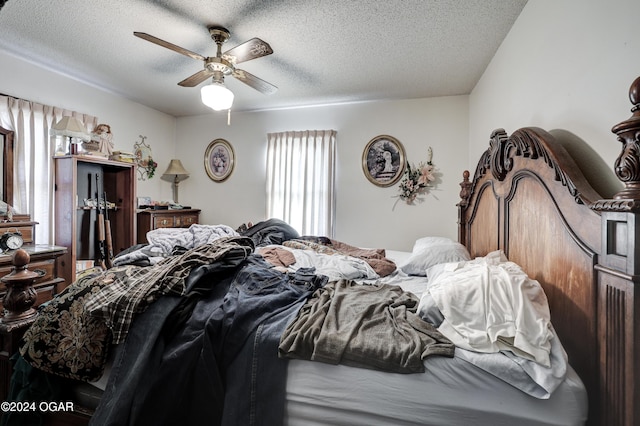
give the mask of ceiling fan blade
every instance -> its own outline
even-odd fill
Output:
[[[134,35],[138,37],[156,44],[174,51],[181,54],[188,56],[194,59],[206,61],[206,57],[194,52],[163,40],[149,34],[141,32],[134,32]]]
[[[203,69],[178,83],[178,85],[185,87],[194,87],[201,83],[213,75],[213,72],[207,69]]]
[[[223,53],[222,57],[235,64],[236,64],[254,59],[272,54],[273,51],[269,44],[258,38],[253,38]]]
[[[243,70],[235,69],[231,74],[240,81],[261,92],[268,95],[276,92],[278,88],[275,86]]]

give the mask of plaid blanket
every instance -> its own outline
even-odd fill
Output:
[[[217,240],[213,243],[198,246],[179,255],[170,257],[150,267],[138,268],[125,275],[112,274],[113,282],[91,295],[85,302],[84,307],[92,316],[104,319],[107,325],[112,331],[113,343],[118,344],[124,339],[135,315],[142,312],[159,297],[166,294],[174,294],[181,297],[185,292],[185,281],[192,269],[198,266],[212,263],[224,257],[233,250],[242,249],[246,258],[253,250],[253,242],[247,237],[225,237]]]

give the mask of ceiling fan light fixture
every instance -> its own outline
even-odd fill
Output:
[[[216,111],[229,110],[233,104],[234,96],[233,92],[224,86],[224,84],[217,82],[213,82],[213,83],[202,87],[201,92],[202,103]]]

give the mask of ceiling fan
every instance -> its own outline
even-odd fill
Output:
[[[264,94],[271,94],[277,91],[277,87],[244,70],[235,68],[237,64],[272,54],[273,52],[269,44],[258,38],[253,38],[223,53],[222,46],[230,37],[230,33],[226,28],[218,26],[212,26],[207,28],[217,47],[216,56],[207,57],[158,38],[143,32],[133,32],[138,37],[187,56],[204,62],[204,69],[190,76],[177,84],[184,87],[194,87],[206,80],[207,78],[212,77],[212,84],[202,88],[202,102],[216,110],[230,109],[234,94],[224,86],[224,77],[230,75],[242,82]],[[207,101],[213,104],[226,96],[231,99],[216,105],[210,105]],[[216,98],[212,97],[214,91]]]

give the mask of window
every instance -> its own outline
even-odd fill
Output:
[[[50,128],[65,115],[74,116],[84,123],[85,127],[94,128],[98,118],[76,112],[62,109],[4,95],[0,95],[0,125],[15,132],[14,138],[13,205],[18,213],[30,215],[34,221],[38,222],[35,239],[38,244],[54,244],[54,211],[53,207],[54,195],[54,174],[53,157],[55,149],[55,139],[49,137]]]
[[[332,130],[319,131],[268,133],[267,163],[267,217],[281,219],[296,229],[301,235],[334,236],[335,199],[334,189],[336,148],[336,131]]]

